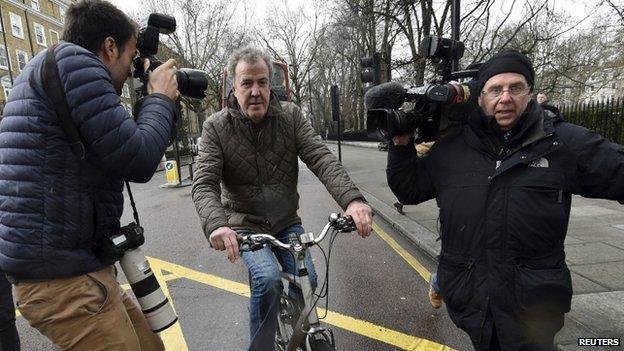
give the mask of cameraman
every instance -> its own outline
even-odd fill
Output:
[[[554,350],[553,337],[563,327],[565,313],[570,309],[572,290],[570,273],[565,262],[564,244],[570,212],[571,194],[624,201],[624,149],[589,130],[563,121],[562,116],[544,109],[530,97],[535,76],[532,62],[524,55],[514,50],[506,50],[497,54],[480,67],[478,74],[479,108],[473,112],[462,130],[437,142],[426,157],[417,158],[409,136],[396,136],[389,151],[387,174],[389,186],[402,203],[413,205],[436,197],[440,212],[442,248],[437,272],[440,290],[450,316],[456,325],[468,333],[476,350]]]
[[[86,0],[71,5],[67,11],[63,40],[54,50],[60,78],[71,114],[71,120],[79,131],[86,152],[84,160],[73,153],[54,107],[55,103],[43,88],[42,68],[47,52],[41,53],[31,60],[16,79],[0,124],[0,268],[14,285],[15,298],[21,312],[29,323],[62,349],[91,350],[163,350],[164,346],[158,335],[152,333],[142,312],[117,283],[115,266],[102,264],[92,250],[95,243],[119,230],[123,204],[123,181],[146,182],[151,178],[164,152],[175,124],[176,109],[174,101],[178,95],[174,61],[170,60],[151,73],[147,89],[150,95],[145,98],[134,119],[124,108],[119,98],[124,82],[131,74],[132,62],[136,55],[137,28],[125,14],[106,1]]]

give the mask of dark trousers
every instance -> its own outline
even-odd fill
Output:
[[[20,350],[20,343],[15,322],[15,308],[13,300],[11,285],[7,280],[5,274],[0,271],[0,351],[9,351]]]

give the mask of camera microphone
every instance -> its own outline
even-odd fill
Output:
[[[394,82],[389,82],[374,86],[367,91],[364,97],[365,106],[367,110],[384,108],[389,109],[396,109],[401,107],[405,101],[406,94],[406,90],[400,83]]]

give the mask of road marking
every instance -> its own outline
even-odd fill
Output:
[[[419,261],[406,250],[399,245],[392,237],[384,231],[375,223],[373,223],[373,228],[378,235],[394,250],[427,282],[430,280],[431,274]]]
[[[327,311],[327,317],[323,320],[324,322],[357,334],[389,344],[404,350],[425,351],[451,351],[449,347],[426,339],[420,338],[377,325],[332,311]],[[154,258],[149,258],[151,266],[172,273],[163,277],[164,280],[171,280],[181,278],[185,278],[217,288],[241,296],[250,297],[249,285],[229,280],[210,274],[198,271],[158,259]],[[326,311],[323,309],[317,308],[319,315],[324,315]]]
[[[323,321],[328,324],[396,347],[402,350],[421,351],[452,351],[453,349],[445,345],[380,326],[367,321],[358,319],[335,312],[317,308],[319,315],[327,315]],[[198,271],[155,258],[149,257],[148,259],[165,295],[173,302],[167,285],[168,281],[185,278],[223,290],[246,298],[250,297],[249,285],[225,279],[211,274]],[[397,242],[375,224],[372,225],[375,231],[416,270],[424,279],[428,281],[429,272],[412,256],[399,246]],[[160,334],[167,350],[184,351],[188,350],[186,342],[179,322]],[[122,288],[126,290],[130,289],[129,284],[123,284]],[[15,311],[19,317],[19,310]],[[163,272],[170,273],[165,275]]]
[[[185,340],[181,327],[179,319],[175,324],[160,333],[162,339],[166,350],[169,351],[188,351],[188,347]],[[163,269],[157,264],[152,264],[152,260],[150,258],[150,263],[152,270],[162,289],[164,294],[169,300],[175,313],[175,306],[172,299],[165,278],[164,280]]]
[[[334,312],[328,310],[327,317],[323,320],[327,323],[366,337],[380,341],[397,347],[403,350],[420,351],[452,351],[453,349],[449,347],[426,339],[420,338],[390,329],[382,327],[366,321],[357,319]],[[325,313],[324,309],[318,308],[318,313],[321,315]]]

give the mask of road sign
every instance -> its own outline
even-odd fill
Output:
[[[166,161],[165,163],[165,167],[167,182],[168,185],[179,185],[180,183],[180,177],[179,175],[177,166],[176,161]]]

